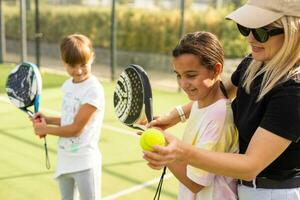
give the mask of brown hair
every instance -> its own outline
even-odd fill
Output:
[[[215,65],[219,62],[223,67],[224,59],[224,51],[217,37],[213,34],[209,32],[201,31],[197,31],[199,32],[189,33],[183,36],[183,37],[179,42],[179,43],[172,52],[172,54],[174,58],[178,57],[183,54],[192,54],[198,57],[199,59],[200,64],[209,70],[213,70]],[[220,83],[220,88],[225,97],[228,98],[228,95],[225,89],[224,85],[221,80]]]
[[[200,58],[199,59],[200,64],[207,68],[207,69],[212,70],[214,69],[215,64],[220,63],[223,67],[224,57],[224,52],[222,47],[217,37],[213,34],[208,32],[202,31],[197,31],[199,32],[189,33],[183,36],[183,37],[179,42],[178,44],[172,52],[173,57],[175,58],[183,54],[192,54]]]
[[[89,38],[83,35],[79,34],[73,34],[64,38],[61,43],[60,47],[61,55],[61,59],[66,63],[71,66],[73,66],[77,64],[85,64],[89,62],[90,60],[94,58],[94,52],[92,44]]]

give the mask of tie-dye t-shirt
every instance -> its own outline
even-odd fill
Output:
[[[222,99],[204,108],[198,108],[198,102],[194,102],[189,118],[186,125],[183,137],[183,141],[205,150],[221,152],[231,152],[238,153],[238,133],[234,123],[230,100],[226,99]],[[237,185],[236,180],[229,177],[216,175],[188,165],[187,168],[187,176],[193,181],[205,187],[196,194],[192,192],[182,184],[180,183],[178,199],[183,200],[233,200],[237,199],[236,190]]]

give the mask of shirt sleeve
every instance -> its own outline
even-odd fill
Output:
[[[196,147],[210,151],[225,151],[225,149],[223,150],[219,148],[220,136],[220,130],[221,130],[223,126],[222,127],[223,122],[218,120],[214,120],[216,121],[211,121],[208,125],[205,132],[201,134],[203,135],[198,139],[199,141],[196,145]],[[187,168],[187,176],[193,181],[203,186],[210,186],[213,181],[215,177],[215,174],[211,173],[195,167],[188,165]]]
[[[102,88],[92,87],[90,87],[83,99],[82,104],[86,104],[86,103],[91,105],[97,108],[98,109],[103,109],[104,105],[103,106],[104,100],[104,94]]]
[[[265,114],[260,125],[263,128],[275,134],[295,142],[299,141],[300,135],[300,84],[295,85],[282,86],[274,91],[267,105]]]

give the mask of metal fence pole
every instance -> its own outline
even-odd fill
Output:
[[[110,54],[111,64],[111,80],[113,81],[115,76],[116,58],[116,31],[117,27],[116,20],[116,4],[116,0],[112,0],[112,4],[111,19],[111,39]]]
[[[40,33],[40,26],[39,9],[39,0],[35,0],[35,47],[36,59],[36,63],[37,67],[40,67],[40,42],[42,35],[42,33]]]
[[[26,25],[26,0],[20,0],[20,30],[21,48],[21,62],[26,61],[27,59],[27,42]]]
[[[4,1],[0,0],[0,63],[4,63],[5,56],[6,52],[5,33],[5,25],[4,14],[2,6],[3,2]]]
[[[180,11],[181,16],[180,19],[180,25],[179,36],[180,38],[184,35],[185,31],[185,25],[184,21],[185,17],[185,0],[181,0]]]
[[[217,0],[216,4],[216,8],[219,9],[223,7],[223,2],[224,4],[223,0]]]
[[[180,9],[180,21],[179,34],[179,38],[182,38],[184,36],[185,30],[185,25],[184,21],[185,17],[185,0],[181,0]],[[180,86],[178,84],[178,88],[177,91],[180,92],[181,90]]]

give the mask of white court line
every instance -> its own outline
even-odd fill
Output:
[[[137,132],[125,130],[121,128],[117,128],[113,126],[103,123],[102,127],[109,130],[113,131],[117,133],[120,133],[128,135],[135,137],[140,137],[135,133]],[[41,111],[43,111],[50,114],[56,115],[60,115],[60,113],[61,112],[50,109],[45,108],[41,108]],[[0,101],[3,102],[9,103],[10,102],[7,96],[0,96]]]
[[[159,182],[160,178],[157,178],[153,179],[142,184],[138,185],[135,186],[121,191],[109,196],[102,198],[102,200],[112,200],[125,195],[142,189],[148,186],[155,184]],[[174,176],[171,174],[166,174],[164,178],[164,180],[168,179]]]
[[[122,196],[128,194],[135,192],[151,185],[156,184],[159,182],[160,178],[156,178],[141,184],[135,186],[121,191],[106,197],[102,198],[102,200],[112,200]],[[134,132],[121,129],[122,128],[117,128],[103,123],[102,127],[109,130],[113,131],[117,133],[124,134],[136,137],[138,137]],[[42,110],[50,114],[56,115],[60,115],[60,112],[53,110],[44,108],[40,110]],[[9,103],[9,101],[8,97],[4,96],[0,96],[0,101],[3,102]],[[172,177],[174,176],[171,174],[166,174],[164,179],[168,179]]]
[[[104,128],[115,132],[118,133],[124,134],[136,137],[139,137],[135,132],[126,130],[119,128],[117,128],[113,126],[103,123],[102,126]],[[60,112],[45,108],[42,108],[41,110],[46,112],[50,114],[56,115],[60,115]]]

